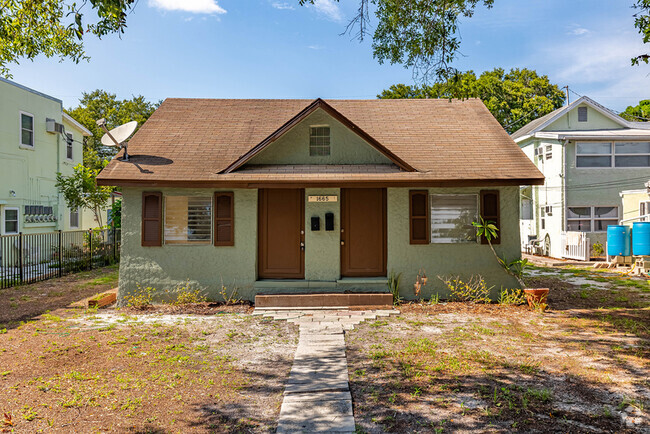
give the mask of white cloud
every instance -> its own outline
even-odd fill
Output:
[[[159,9],[170,11],[180,11],[205,14],[222,14],[226,13],[226,10],[219,6],[216,0],[149,0],[149,6],[155,7]]]
[[[339,22],[342,21],[343,17],[338,4],[331,0],[315,0],[312,6],[316,11],[330,20]]]
[[[294,10],[295,8],[291,4],[284,2],[274,2],[270,5],[274,8],[280,10]]]
[[[619,33],[605,31],[596,33],[591,32],[580,38],[561,38],[538,49],[531,49],[531,55],[525,64],[541,73],[548,74],[551,81],[562,86],[567,84],[578,93],[587,95],[615,110],[623,110],[627,104],[636,104],[641,99],[650,97],[650,69],[647,65],[631,66],[630,58],[649,51],[650,46],[642,44],[640,35],[631,31]]]
[[[319,45],[310,45],[306,48],[313,50],[320,50],[324,49],[324,47]]]
[[[579,36],[581,35],[585,35],[591,32],[589,30],[585,28],[578,27],[569,31],[568,34],[573,35]]]

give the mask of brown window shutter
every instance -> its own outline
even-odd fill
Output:
[[[215,192],[214,207],[214,246],[234,246],[234,196],[233,192]]]
[[[410,244],[429,244],[429,220],[428,191],[424,190],[411,190],[409,193],[409,222]]]
[[[481,216],[484,221],[493,223],[497,228],[497,238],[492,240],[492,244],[500,244],[502,236],[500,224],[500,207],[499,190],[481,190],[480,195],[480,204]],[[487,244],[487,239],[483,236],[480,243]]]
[[[162,246],[162,192],[143,192],[142,199],[142,246]]]

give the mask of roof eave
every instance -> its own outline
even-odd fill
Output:
[[[70,123],[71,124],[81,132],[82,132],[83,136],[93,136],[92,132],[90,131],[71,116],[64,112],[63,112],[62,116],[64,120]]]

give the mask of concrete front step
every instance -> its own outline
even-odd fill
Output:
[[[304,308],[335,307],[370,306],[385,307],[393,305],[393,298],[391,293],[358,293],[354,294],[336,293],[322,293],[320,294],[278,294],[256,295],[255,300],[255,304],[256,308]]]

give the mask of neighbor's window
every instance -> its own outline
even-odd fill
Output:
[[[639,216],[642,217],[639,221],[648,221],[648,217],[646,217],[650,212],[650,201],[641,201],[639,204]]]
[[[165,244],[207,244],[211,242],[212,219],[212,197],[176,196],[166,196],[165,201],[164,236]]]
[[[66,153],[67,159],[73,160],[73,138],[72,134],[68,133],[66,135]]]
[[[618,207],[614,206],[596,206],[594,207],[589,206],[585,207],[568,207],[567,212],[567,231],[597,232],[605,232],[608,225],[618,225]]]
[[[19,212],[18,208],[5,208],[4,215],[4,234],[17,234],[19,231],[19,227],[18,218]]]
[[[578,142],[576,145],[576,167],[581,168],[599,168],[614,167],[621,168],[650,167],[650,142]]]
[[[310,129],[310,143],[309,148],[310,156],[330,156],[330,126],[311,126]]]
[[[70,210],[69,217],[69,224],[71,228],[78,228],[79,226],[79,209],[73,209],[75,210]]]
[[[478,220],[478,195],[472,194],[446,195],[437,195],[435,194],[430,196],[431,220],[431,243],[476,243],[477,239],[476,234],[476,230],[471,223]]]
[[[650,142],[617,142],[615,145],[615,167],[650,167]]]
[[[21,120],[21,145],[23,146],[34,147],[34,120],[32,115],[25,113],[21,112],[20,116]]]

